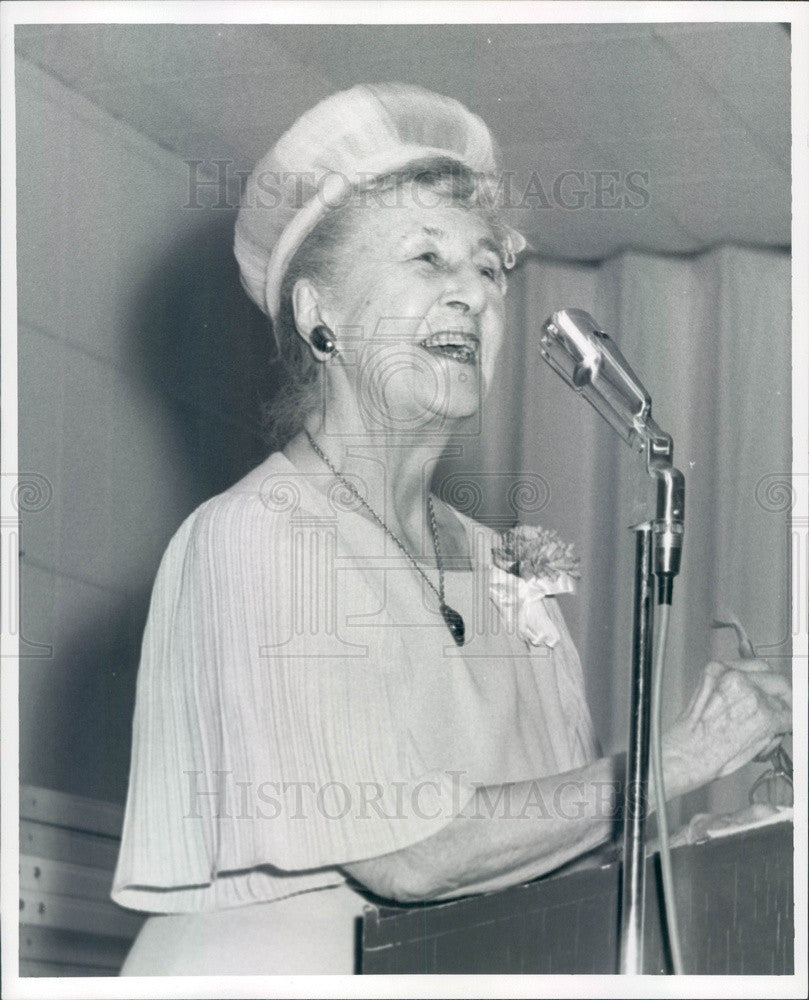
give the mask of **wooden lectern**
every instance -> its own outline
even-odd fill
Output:
[[[618,909],[620,862],[548,877],[500,892],[439,904],[421,904],[405,907],[369,907],[364,917],[362,958],[362,974],[616,974],[618,970]],[[672,850],[672,858],[685,969],[690,974],[792,974],[794,953],[793,890],[793,826],[785,822]],[[660,889],[659,857],[647,858],[644,971],[652,975],[670,972],[670,959],[663,941],[664,914]]]

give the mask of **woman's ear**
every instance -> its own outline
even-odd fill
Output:
[[[322,310],[320,293],[311,281],[305,277],[296,281],[293,287],[291,298],[296,330],[303,340],[310,344],[312,331],[318,326],[326,324],[322,314]]]
[[[310,280],[303,278],[295,282],[292,291],[292,305],[297,333],[306,343],[316,361],[323,362],[333,357],[337,352],[337,346],[333,338],[333,334],[328,324],[327,311],[323,305],[319,291]]]

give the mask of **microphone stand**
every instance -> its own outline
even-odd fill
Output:
[[[657,507],[655,521],[636,525],[630,712],[630,727],[624,799],[624,836],[622,873],[619,972],[630,976],[643,973],[643,944],[645,889],[645,854],[651,718],[653,611],[654,607],[653,578],[657,579],[657,602],[671,604],[673,576],[678,572],[682,540],[684,497],[684,479],[681,472],[673,467],[673,440],[650,420],[645,426],[647,471],[657,482]]]
[[[673,438],[661,430],[651,418],[651,398],[613,341],[583,309],[557,310],[543,325],[540,343],[542,356],[564,381],[596,409],[634,451],[645,451],[648,474],[658,482],[655,518],[636,526],[630,732],[626,772],[619,967],[622,974],[642,974],[643,965],[643,916],[645,893],[645,826],[648,788],[652,682],[653,576],[657,579],[657,604],[671,604],[673,578],[679,570],[683,534],[685,485],[682,473],[673,466]]]

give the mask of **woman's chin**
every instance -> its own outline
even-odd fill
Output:
[[[465,419],[475,415],[479,410],[481,402],[481,389],[478,379],[474,378],[466,382],[456,382],[448,386],[439,398],[433,398],[428,401],[423,401],[425,418],[429,415],[438,423]]]
[[[404,432],[445,431],[447,422],[462,420],[475,415],[479,411],[482,397],[482,387],[478,374],[475,370],[469,374],[462,372],[460,378],[444,379],[442,384],[436,385],[434,380],[427,378],[405,386],[395,387],[389,384],[385,393],[376,395],[373,401],[376,405],[371,408],[368,404],[372,401],[369,396],[365,401],[365,412],[375,426],[386,425],[389,429]]]
[[[481,374],[477,365],[462,366],[452,361],[449,376],[445,379],[437,398],[433,398],[428,405],[433,412],[449,420],[469,418],[478,412],[483,396],[483,387]]]
[[[377,430],[382,426],[391,431],[409,434],[416,433],[428,436],[432,433],[446,434],[448,426],[472,417],[479,411],[480,401],[476,395],[462,396],[458,394],[444,400],[430,400],[427,405],[413,401],[397,406],[389,406],[384,415],[372,422]]]

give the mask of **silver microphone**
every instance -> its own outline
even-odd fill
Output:
[[[588,401],[631,447],[642,450],[650,433],[663,434],[651,419],[651,398],[613,340],[601,330],[587,312],[577,309],[555,311],[542,327],[541,346],[542,356],[557,373],[580,395]]]
[[[656,539],[655,554],[655,573],[666,582],[661,592],[667,591],[670,604],[671,579],[679,571],[684,521],[684,478],[681,472],[673,467],[673,442],[671,436],[661,430],[651,417],[651,398],[613,340],[601,329],[587,312],[577,309],[555,311],[543,325],[540,342],[542,355],[549,365],[613,427],[632,449],[646,452],[648,472],[657,480],[657,518],[654,525]]]

